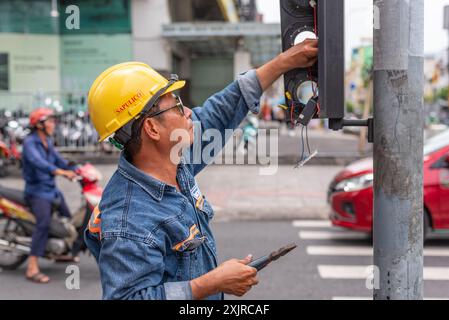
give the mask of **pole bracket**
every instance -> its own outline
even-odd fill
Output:
[[[368,142],[373,144],[374,140],[374,119],[372,118],[359,120],[355,120],[340,118],[342,119],[329,119],[329,128],[336,131],[341,130],[345,127],[367,127],[368,129]]]

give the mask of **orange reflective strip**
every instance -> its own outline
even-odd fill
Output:
[[[90,218],[88,228],[91,233],[99,233],[101,236],[101,219],[99,216],[101,212],[100,211],[98,207],[99,206],[96,206],[93,211]]]
[[[199,231],[195,223],[190,229],[190,233],[188,238],[177,244],[172,248],[173,250],[178,251],[186,242],[191,240],[194,239],[195,235],[196,235],[200,232]]]
[[[204,198],[201,196],[200,196],[197,201],[196,203],[196,207],[202,209],[204,202]]]

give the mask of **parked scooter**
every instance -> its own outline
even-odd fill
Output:
[[[102,178],[101,174],[92,164],[86,164],[79,167],[75,170],[79,177],[78,180],[81,186],[83,198],[83,202],[79,210],[73,215],[71,219],[60,217],[57,213],[58,203],[54,203],[52,220],[50,225],[49,236],[46,249],[45,258],[53,260],[62,255],[72,254],[73,257],[82,251],[86,251],[86,247],[84,243],[83,234],[90,218],[91,213],[100,201],[103,190],[98,183]],[[36,221],[27,204],[22,190],[12,189],[0,186],[0,268],[11,270],[18,268],[27,258],[30,254],[31,242],[31,237]]]

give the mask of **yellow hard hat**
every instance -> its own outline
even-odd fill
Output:
[[[148,112],[158,99],[164,94],[178,90],[185,86],[185,81],[179,81],[177,75],[172,75],[169,81],[146,64],[137,62],[126,62],[111,67],[99,75],[89,90],[88,99],[88,107],[90,118],[102,141],[126,126],[125,135],[121,134],[121,139],[117,140],[120,144],[124,145],[131,135],[131,126],[135,119]]]

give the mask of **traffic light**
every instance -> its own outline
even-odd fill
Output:
[[[312,118],[330,119],[329,124],[332,129],[341,129],[341,123],[344,117],[344,6],[344,0],[281,0],[281,22],[283,51],[287,50],[293,46],[302,42],[307,39],[319,39],[319,56],[318,63],[310,68],[293,70],[284,75],[286,104],[286,121],[293,126],[300,124],[307,126]]]

